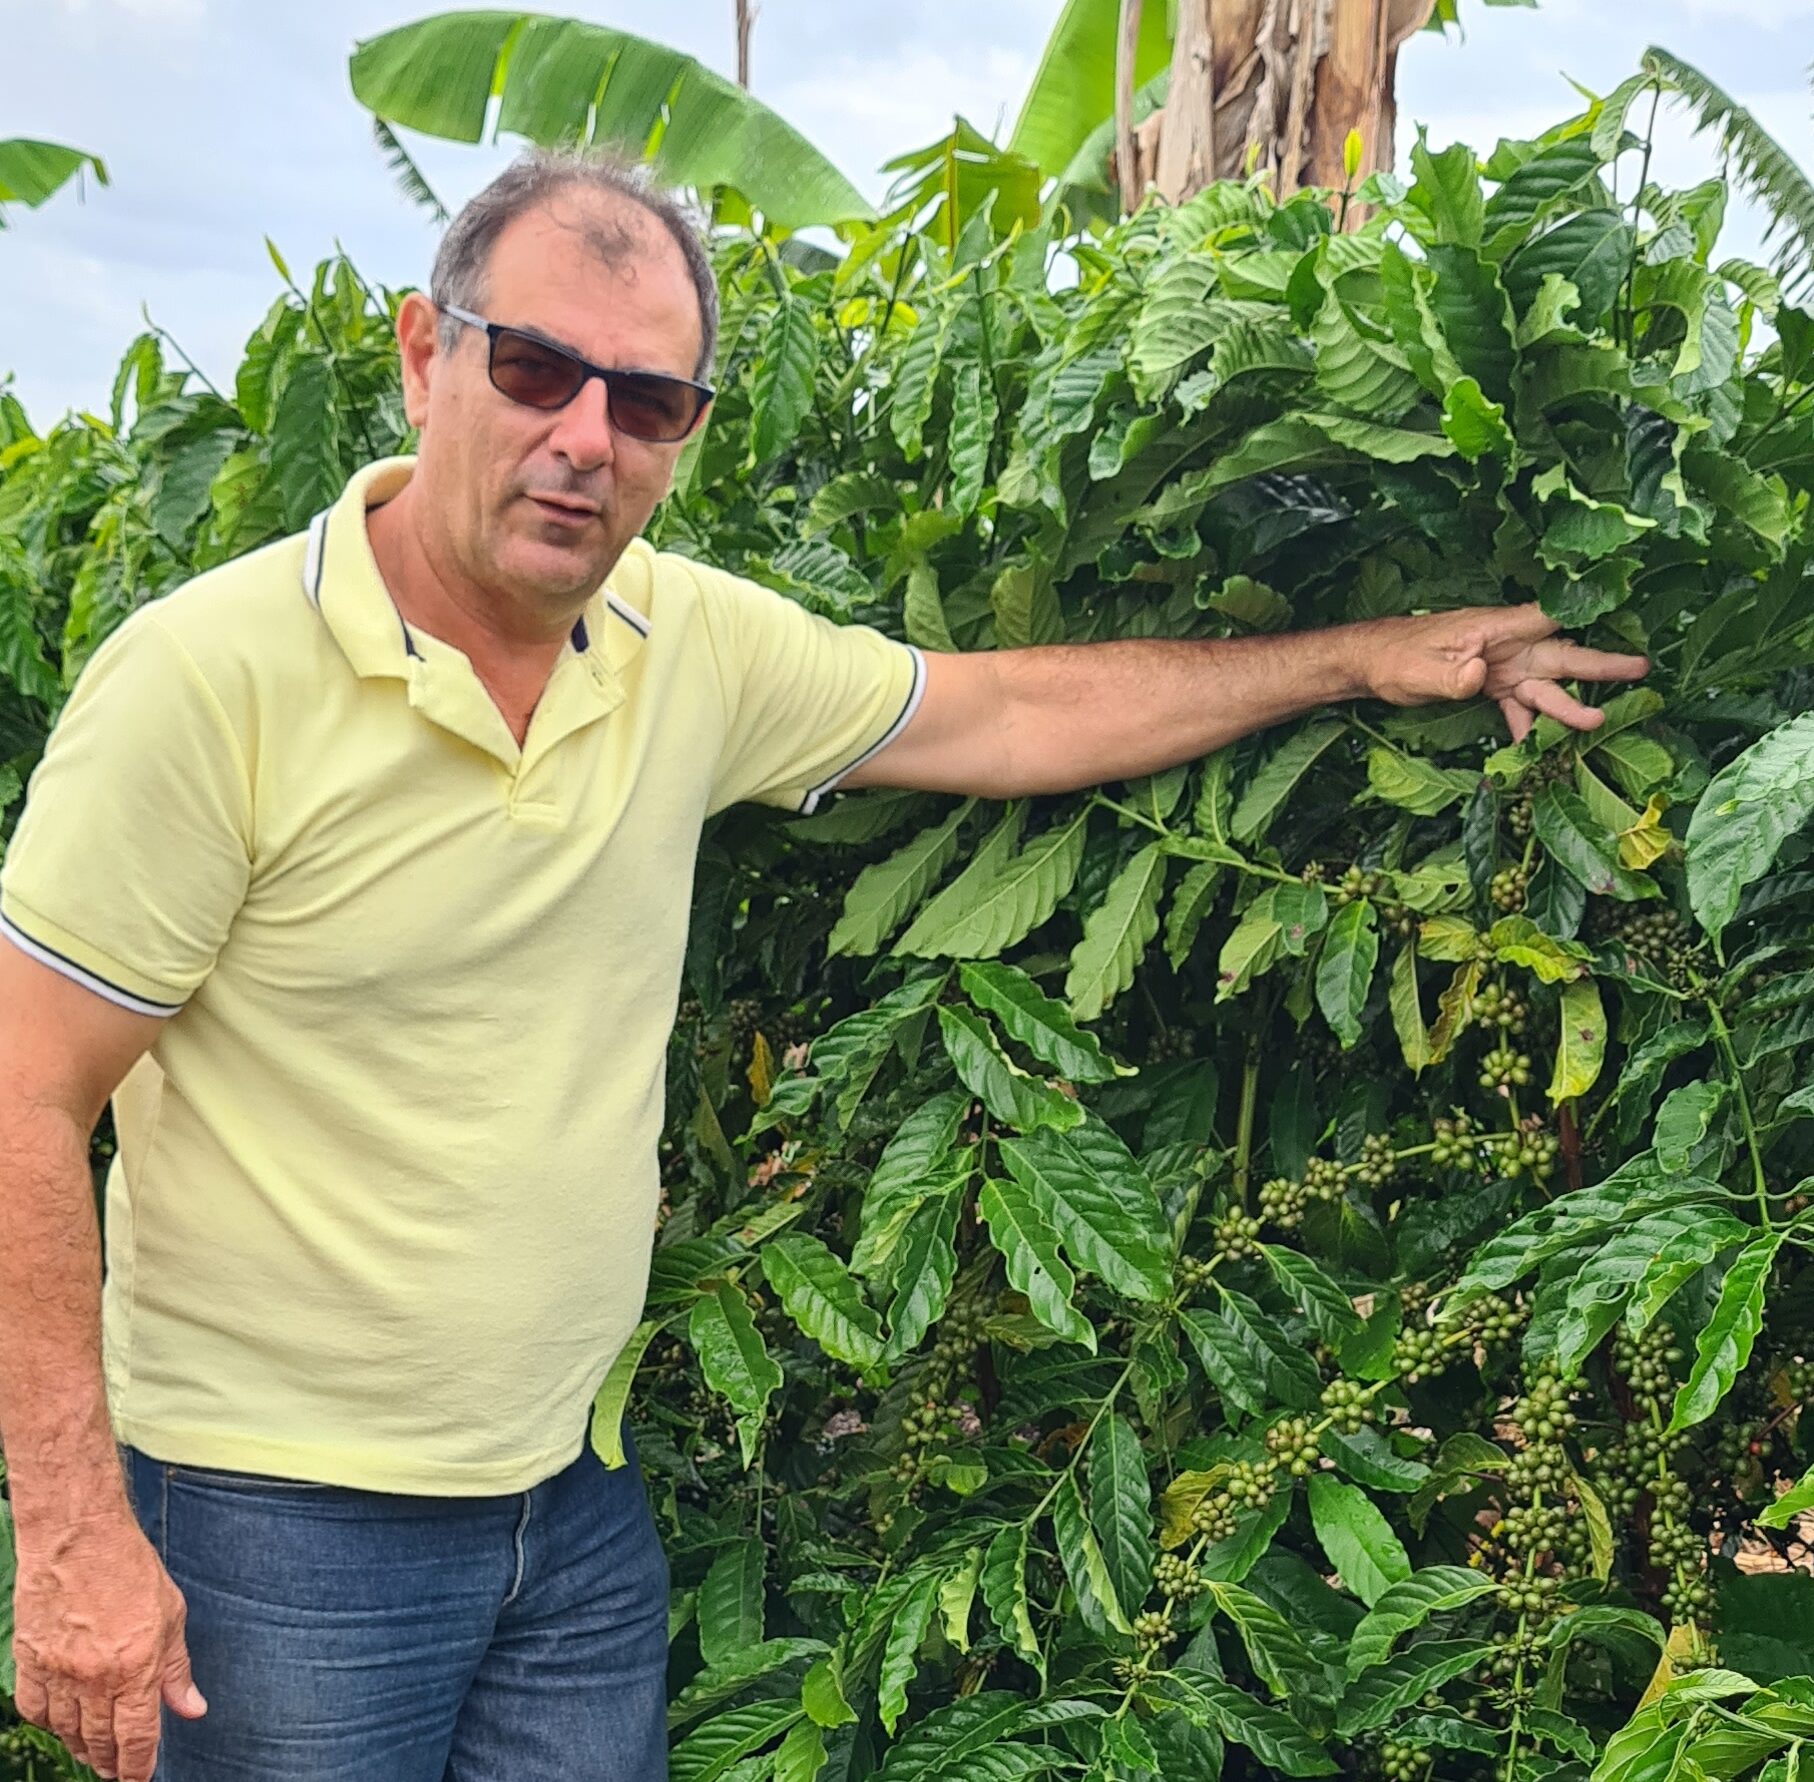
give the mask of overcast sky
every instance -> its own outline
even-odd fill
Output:
[[[216,378],[231,374],[242,344],[278,290],[262,241],[268,233],[299,270],[343,243],[369,278],[396,286],[424,278],[434,245],[432,226],[396,193],[345,78],[352,44],[437,9],[431,0],[0,0],[7,80],[0,134],[66,141],[102,155],[114,183],[14,217],[0,237],[0,365],[41,427],[66,407],[102,408],[119,354],[140,327],[141,304]],[[1438,144],[1460,137],[1485,154],[1499,135],[1530,135],[1580,106],[1564,75],[1603,92],[1634,71],[1645,44],[1655,42],[1694,63],[1756,113],[1806,168],[1814,165],[1808,62],[1814,57],[1814,0],[1547,0],[1537,12],[1492,9],[1464,0],[1465,38],[1416,37],[1400,59],[1400,157],[1421,120]],[[1060,0],[762,0],[754,37],[753,88],[875,196],[884,159],[942,135],[954,111],[997,134],[1009,129]],[[728,73],[734,58],[731,0],[551,0],[546,8],[662,38]],[[502,152],[418,140],[419,159],[444,200],[456,205],[501,164]],[[1665,131],[1660,176],[1689,181],[1712,170],[1712,149],[1678,124]],[[1756,253],[1761,219],[1738,206],[1729,223],[1728,252]]]

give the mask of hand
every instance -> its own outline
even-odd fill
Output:
[[[1507,608],[1482,608],[1380,621],[1366,628],[1373,633],[1365,680],[1372,695],[1402,706],[1486,696],[1498,702],[1515,741],[1524,738],[1541,712],[1576,730],[1594,729],[1603,721],[1603,713],[1571,697],[1558,683],[1562,680],[1629,681],[1641,678],[1650,666],[1644,657],[1591,650],[1555,636],[1559,628],[1536,604]]]
[[[16,1708],[23,1717],[56,1732],[73,1754],[103,1776],[129,1782],[150,1782],[159,1735],[160,1701],[185,1718],[199,1718],[207,1706],[191,1677],[184,1635],[185,1600],[128,1512],[97,1517],[57,1529],[47,1543],[21,1538],[15,1596]]]

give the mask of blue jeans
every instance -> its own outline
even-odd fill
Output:
[[[668,1572],[637,1466],[607,1472],[588,1444],[572,1466],[526,1492],[474,1499],[414,1497],[172,1466],[126,1449],[127,1478],[138,1519],[188,1603],[187,1638],[194,1676],[210,1707],[199,1722],[164,1714],[157,1782],[664,1782]]]

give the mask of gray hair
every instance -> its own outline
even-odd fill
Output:
[[[693,376],[708,381],[713,367],[718,326],[718,288],[698,225],[678,201],[655,185],[644,167],[621,156],[576,148],[527,150],[464,206],[448,228],[437,253],[429,290],[434,303],[483,311],[491,253],[506,224],[572,191],[603,199],[612,207],[634,206],[659,222],[682,253],[698,301],[702,344]],[[583,225],[587,244],[606,267],[617,264],[640,247],[639,232],[620,222],[600,216]],[[440,325],[441,347],[451,351],[461,325],[443,314]]]

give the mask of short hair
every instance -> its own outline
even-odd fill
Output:
[[[702,343],[693,376],[708,381],[714,362],[719,313],[717,284],[698,224],[672,195],[657,187],[644,167],[615,153],[570,147],[529,149],[465,204],[447,229],[436,256],[430,282],[430,298],[444,309],[448,304],[483,311],[490,261],[498,236],[512,220],[568,193],[579,193],[637,207],[660,224],[683,256],[698,302]],[[586,242],[606,267],[620,262],[638,248],[637,234],[622,224],[600,219],[585,226]],[[442,350],[451,350],[461,325],[444,314],[439,327]]]

